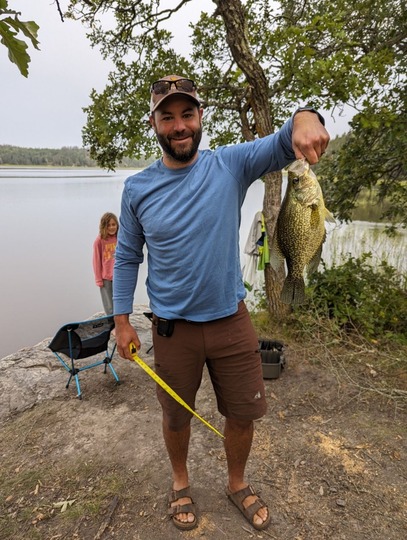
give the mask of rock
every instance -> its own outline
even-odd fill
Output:
[[[24,411],[45,400],[53,399],[66,393],[67,372],[48,347],[52,337],[45,339],[34,346],[24,348],[2,359],[0,363],[0,423],[13,415]],[[131,322],[138,332],[140,339],[147,347],[151,346],[151,322],[143,315],[143,311],[148,311],[148,307],[144,305],[134,306],[134,312],[130,317]],[[104,315],[101,313],[97,313],[94,317]]]

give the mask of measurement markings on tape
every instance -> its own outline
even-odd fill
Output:
[[[222,434],[188,405],[167,383],[157,375],[157,373],[146,364],[137,354],[137,349],[132,343],[130,346],[130,351],[133,359],[141,368],[175,400],[195,416],[215,433],[224,439],[224,435]]]

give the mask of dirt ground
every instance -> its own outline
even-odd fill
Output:
[[[279,378],[265,381],[269,407],[266,417],[257,422],[253,447],[246,476],[268,502],[273,522],[267,531],[255,532],[225,496],[226,465],[222,439],[194,418],[189,460],[191,488],[199,510],[199,527],[189,532],[179,532],[166,517],[166,503],[170,485],[170,470],[161,435],[161,419],[153,382],[136,364],[118,359],[114,361],[122,384],[116,385],[112,376],[93,370],[84,372],[81,378],[84,397],[82,401],[76,399],[74,384],[57,399],[46,401],[6,421],[0,428],[0,538],[16,540],[107,540],[232,539],[269,538],[281,540],[401,540],[407,537],[407,453],[406,412],[373,395],[366,395],[312,360],[312,350],[287,346],[287,366]],[[206,374],[199,395],[197,412],[221,431],[223,422],[216,410],[210,383]],[[149,365],[153,363],[152,354],[146,354],[147,343],[140,355]],[[61,385],[66,374],[61,370]]]

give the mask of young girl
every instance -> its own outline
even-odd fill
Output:
[[[93,266],[96,284],[100,289],[103,306],[107,316],[113,313],[113,296],[112,291],[113,269],[114,264],[117,239],[117,234],[119,226],[117,217],[113,213],[107,212],[101,218],[99,228],[99,234],[93,245]]]

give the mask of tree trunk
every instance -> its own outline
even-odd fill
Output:
[[[254,116],[257,135],[261,137],[273,133],[274,129],[271,120],[269,107],[268,84],[262,68],[252,53],[247,36],[247,27],[244,9],[240,0],[213,0],[217,7],[216,13],[220,14],[224,22],[226,33],[226,39],[236,63],[245,75],[250,88],[250,103]],[[263,211],[269,243],[271,242],[281,202],[282,175],[280,171],[265,175],[265,194],[263,204]],[[269,311],[271,315],[280,319],[287,315],[289,309],[287,305],[281,303],[279,297],[284,278],[284,271],[277,273],[272,269],[270,265],[266,265],[265,276],[266,294]]]
[[[263,212],[265,220],[266,231],[270,248],[274,232],[281,203],[282,179],[282,174],[279,170],[278,172],[270,173],[265,176],[265,191],[263,203]],[[283,267],[278,273],[268,264],[265,269],[265,285],[268,308],[270,314],[280,320],[284,318],[289,314],[291,310],[290,306],[281,302],[280,298],[280,294],[285,277],[285,272]]]

